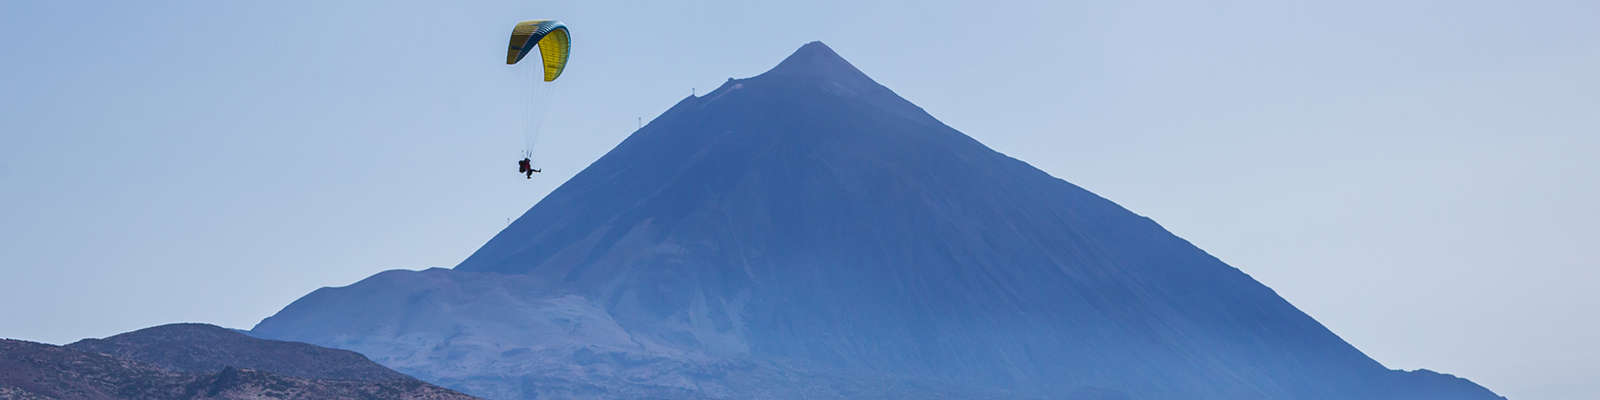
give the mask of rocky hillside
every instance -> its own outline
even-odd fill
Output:
[[[102,339],[87,339],[67,345],[69,349],[93,353],[102,353],[118,358],[137,361],[173,371],[206,373],[219,371],[227,367],[260,370],[293,377],[376,382],[405,381],[415,379],[368,360],[365,356],[351,351],[325,348],[304,343],[259,339],[217,326],[202,324],[169,324],[121,334]]]
[[[301,344],[254,339],[232,331],[208,325],[168,325],[92,342],[61,346],[14,340],[0,340],[0,399],[325,399],[464,400],[472,397],[423,382],[373,364],[358,354]],[[161,343],[198,337],[198,344]],[[171,339],[158,337],[163,331],[179,334]],[[291,361],[303,361],[307,365],[293,366]]]

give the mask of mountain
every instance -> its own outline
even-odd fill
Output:
[[[156,327],[101,340],[90,340],[63,347],[15,340],[0,340],[0,398],[9,399],[290,399],[357,398],[366,399],[464,400],[472,397],[426,383],[383,368],[354,353],[301,344],[254,339],[232,331],[208,325],[186,324]],[[309,366],[293,366],[285,361],[305,362]],[[261,367],[239,368],[233,365],[253,365]],[[272,370],[283,366],[288,373]]]
[[[1497,395],[1464,379],[1425,371],[1389,371],[1253,279],[1144,218],[1088,191],[985,147],[877,83],[821,43],[813,41],[759,77],[730,80],[713,92],[682,100],[530,209],[453,270],[387,271],[347,287],[318,289],[258,324],[252,334],[358,351],[391,368],[488,398],[1008,398],[1161,399],[1498,399]]]

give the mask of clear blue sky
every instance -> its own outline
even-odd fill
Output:
[[[948,123],[995,148],[1124,204],[1256,277],[1379,361],[1396,368],[1426,367],[1464,375],[1514,399],[1581,398],[1600,392],[1597,268],[1600,214],[1600,3],[1592,1],[1247,1],[1070,3],[1057,1],[587,1],[454,3],[410,0],[377,2],[319,1],[9,1],[0,8],[0,242],[0,336],[59,343],[170,322],[195,321],[245,328],[316,287],[345,285],[383,269],[453,266],[535,201],[626,137],[640,116],[649,119],[692,91],[761,72],[806,41],[823,40],[870,75]],[[542,138],[544,175],[530,182],[515,176],[522,73],[502,65],[507,32],[516,19],[558,17],[572,25],[577,46]]]

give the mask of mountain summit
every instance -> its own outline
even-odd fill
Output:
[[[875,82],[823,43],[819,41],[807,43],[772,69],[760,76],[775,79],[802,80],[811,80],[814,85],[816,79],[856,86],[878,86]]]
[[[882,398],[1495,399],[1494,393],[1448,374],[1389,371],[1251,278],[1142,217],[1065,181],[983,146],[867,77],[822,43],[813,41],[761,76],[730,81],[704,96],[684,99],[541,201],[453,270],[389,271],[345,288],[321,288],[256,326],[257,335],[356,350],[400,371],[484,397]]]

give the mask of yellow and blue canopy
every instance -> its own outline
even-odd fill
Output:
[[[537,47],[544,66],[544,82],[552,81],[561,75],[569,57],[571,44],[569,31],[563,23],[553,20],[532,20],[518,23],[514,28],[511,37],[506,61],[508,65],[519,62]]]

